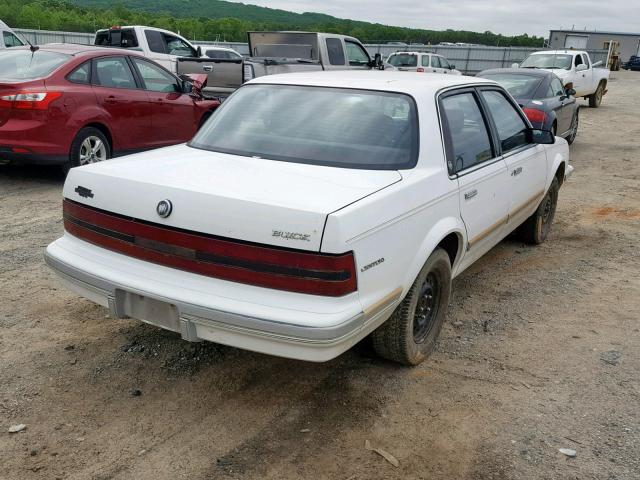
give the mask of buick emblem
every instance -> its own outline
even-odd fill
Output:
[[[156,211],[159,216],[163,218],[167,218],[172,212],[172,204],[170,200],[166,199],[159,202],[156,208]]]

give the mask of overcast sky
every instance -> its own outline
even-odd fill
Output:
[[[301,13],[310,11],[329,14],[337,17],[400,26],[438,30],[452,29],[478,31],[483,32],[487,30],[508,35],[525,33],[547,37],[550,29],[569,28],[575,25],[576,29],[589,29],[631,32],[640,32],[640,0],[576,0],[567,2],[536,0],[465,0],[445,1],[423,0],[327,0],[320,1],[300,0],[244,0],[243,3],[287,10]]]

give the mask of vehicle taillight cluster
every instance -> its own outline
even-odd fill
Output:
[[[27,110],[47,110],[51,102],[61,97],[63,93],[57,92],[21,92],[14,94],[0,96],[0,108],[9,108]]]
[[[417,70],[417,72],[422,73],[426,72],[424,71],[426,70],[422,67],[418,67]]]
[[[529,120],[533,123],[538,123],[543,124],[546,118],[546,114],[544,111],[532,108],[524,108],[523,110]]]
[[[342,296],[355,291],[357,287],[355,264],[353,252],[341,254],[326,254],[297,251],[247,243],[170,228],[113,214],[82,205],[65,199],[63,203],[64,227],[67,232],[81,239],[107,249],[143,260],[211,277],[263,287],[302,293],[327,296]]]

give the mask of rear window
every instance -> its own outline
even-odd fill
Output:
[[[396,93],[336,88],[276,85],[248,85],[238,90],[215,112],[212,118],[196,135],[189,145],[195,148],[265,159],[348,168],[388,170],[412,168],[416,164],[418,152],[418,120],[414,101],[410,96]]]
[[[405,54],[392,54],[388,59],[388,63],[396,67],[417,67],[417,55]]]
[[[536,90],[542,79],[542,77],[535,75],[518,74],[508,73],[497,73],[493,74],[487,74],[479,75],[480,77],[495,81],[501,85],[515,98],[526,99],[530,99],[534,97]]]
[[[28,50],[7,50],[0,55],[0,79],[7,80],[26,80],[42,78],[47,76],[70,59],[71,56],[60,53],[39,50],[35,52]]]

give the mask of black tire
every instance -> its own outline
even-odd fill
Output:
[[[574,142],[577,135],[578,128],[579,124],[579,108],[577,108],[575,112],[574,116],[572,120],[572,128],[571,133],[566,139],[569,145],[570,145]]]
[[[445,319],[451,291],[451,263],[448,255],[442,248],[437,248],[429,257],[417,277],[406,296],[390,317],[376,330],[372,334],[372,340],[374,349],[378,355],[386,359],[406,365],[417,365],[426,359],[433,351],[438,337]]]
[[[592,108],[597,108],[600,106],[604,92],[605,87],[603,82],[600,82],[596,90],[596,92],[588,97],[589,102],[589,106]]]
[[[110,159],[112,153],[110,143],[104,134],[96,128],[92,127],[85,127],[78,132],[71,145],[69,161],[61,166],[65,174],[68,173],[69,169],[74,167],[106,160]],[[102,142],[100,148],[95,152],[89,152],[87,149],[88,145],[92,144],[96,146],[98,141]]]
[[[559,184],[557,178],[554,178],[547,192],[535,212],[519,227],[518,232],[519,236],[524,242],[537,245],[544,242],[550,230],[555,214],[559,189]]]

